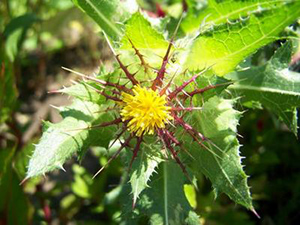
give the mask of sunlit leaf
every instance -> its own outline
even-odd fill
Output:
[[[131,13],[134,13],[137,9],[137,3],[133,0],[127,0],[123,1],[117,0],[100,0],[102,1],[94,0],[73,0],[74,4],[78,7],[94,20],[111,38],[116,39],[120,38],[122,36],[122,32],[120,28],[120,24],[117,24],[122,22],[129,17]]]
[[[108,128],[89,128],[95,125],[98,125],[103,122],[114,119],[107,113],[103,112],[104,108],[97,104],[86,101],[76,100],[71,106],[62,108],[60,110],[64,118],[60,123],[55,124],[45,123],[43,136],[40,141],[36,146],[35,150],[30,160],[26,178],[40,175],[58,168],[62,169],[62,167],[66,160],[76,153],[79,153],[92,145],[97,145],[107,146],[111,138],[114,129],[113,125]]]
[[[135,204],[141,192],[149,186],[148,184],[151,178],[151,177],[155,172],[157,168],[157,167],[162,160],[162,156],[160,154],[161,149],[162,145],[155,143],[148,143],[146,144],[142,144],[141,149],[138,156],[137,157],[134,161],[132,165],[130,177],[130,181],[132,189],[133,199],[133,204]],[[131,160],[131,157],[129,157],[129,160]]]
[[[207,8],[201,12],[201,17],[206,24],[200,29],[200,33],[190,48],[190,52],[186,61],[185,67],[191,70],[200,70],[212,66],[213,71],[220,76],[232,71],[243,59],[261,47],[279,38],[279,35],[285,27],[291,24],[300,14],[300,2],[293,0],[267,1],[233,1],[228,0],[220,1],[210,0]]]
[[[241,113],[233,109],[234,100],[226,100],[215,96],[209,99],[202,107],[202,109],[192,115],[190,123],[208,139],[202,143],[207,147],[205,148],[201,147],[198,143],[191,141],[188,137],[184,137],[183,141],[184,141],[186,148],[194,158],[190,166],[194,174],[200,171],[208,177],[211,181],[217,196],[221,193],[225,193],[234,201],[244,206],[249,209],[253,209],[252,201],[247,183],[247,177],[242,168],[241,157],[239,154],[239,143],[237,137],[237,126]]]

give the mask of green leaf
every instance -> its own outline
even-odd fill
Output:
[[[206,23],[200,30],[199,36],[195,39],[194,43],[190,46],[190,51],[184,66],[190,70],[201,70],[205,68],[211,67],[216,74],[221,76],[231,71],[245,58],[261,47],[273,41],[278,39],[280,34],[286,26],[290,25],[300,14],[300,2],[295,0],[261,1],[237,1],[225,0],[221,1],[211,0],[207,8],[200,13],[199,17]]]
[[[162,157],[160,153],[161,147],[163,147],[159,144],[155,144],[155,142],[149,143],[147,141],[147,144],[142,144],[139,152],[137,157],[134,161],[132,165],[130,177],[130,181],[132,189],[133,199],[133,204],[135,205],[137,199],[142,191],[148,187],[148,181],[149,183],[151,177],[155,171],[158,164],[162,161]],[[132,155],[131,153],[128,159],[129,159],[130,162]]]
[[[1,221],[5,221],[5,224],[11,225],[15,225],[28,224],[31,216],[31,207],[27,198],[22,189],[22,186],[19,185],[20,181],[12,166],[12,161],[15,151],[15,146],[9,148],[0,150],[0,209]]]
[[[74,181],[71,186],[73,192],[77,195],[82,198],[88,199],[92,197],[91,194],[90,188],[93,182],[92,176],[91,176],[87,173],[86,173],[85,169],[77,165],[73,165],[74,177]]]
[[[9,148],[1,149],[0,154],[0,184],[1,186],[1,181],[3,176],[6,172],[7,168],[11,167],[10,166],[11,161],[15,151],[15,147],[11,148]]]
[[[14,158],[14,167],[19,178],[22,179],[26,176],[27,167],[31,156],[34,150],[34,145],[32,141],[30,141],[19,151],[16,154]]]
[[[150,60],[147,56],[147,60],[155,61],[151,58],[159,57],[158,61],[161,63],[162,59],[158,56],[164,56],[168,46],[168,42],[165,39],[162,34],[156,31],[148,20],[144,18],[145,17],[138,12],[133,15],[126,23],[125,29],[126,28],[124,37],[121,41],[122,45],[121,49],[131,50],[133,51],[132,45],[130,43],[128,39],[130,39],[136,48],[144,54],[151,56]]]
[[[9,61],[4,52],[5,51],[1,51],[0,54],[0,59],[3,60],[0,64],[0,124],[4,122],[11,117],[10,116],[10,115],[15,106],[17,98],[18,93],[15,84],[15,80],[13,72],[13,66],[11,62],[9,62]],[[0,48],[3,46],[1,42],[0,44]]]
[[[138,8],[135,0],[124,0],[126,1],[114,0],[72,0],[74,4],[78,7],[95,21],[111,38],[115,40],[122,36],[122,32],[117,23],[121,23],[131,15],[131,13],[135,12]]]
[[[144,216],[148,216],[150,220],[150,224],[156,224],[175,225],[179,224],[200,225],[200,220],[196,213],[192,211],[192,209],[187,200],[183,189],[184,187],[185,177],[181,169],[176,163],[172,162],[164,162],[160,164],[157,174],[153,175],[149,184],[150,188],[145,189],[140,195],[140,198],[136,206],[135,213]],[[126,205],[123,213],[130,210],[130,206]],[[129,213],[122,216],[132,216],[132,213],[127,212]],[[133,222],[128,223],[132,224]]]
[[[141,80],[150,79],[148,80],[154,79],[155,75],[153,68],[159,68],[161,65],[163,56],[164,56],[167,50],[168,44],[163,35],[156,30],[149,21],[140,12],[136,12],[126,23],[125,28],[125,34],[121,41],[121,46],[119,49],[120,58],[125,65],[130,65],[129,69],[132,73],[136,73],[136,78]],[[138,50],[140,55],[143,57],[144,62],[142,64],[136,53],[132,45]],[[131,45],[130,40],[132,43]]]
[[[81,83],[77,83],[68,87],[64,87],[63,89],[56,91],[55,92],[67,94],[67,95],[75,97],[83,101],[88,101],[99,104],[104,103],[105,99],[105,97],[104,97],[95,90],[98,90],[99,89],[99,85],[98,88],[94,83],[90,82],[79,82]]]
[[[186,148],[194,158],[189,165],[192,170],[196,173],[200,171],[208,177],[211,181],[217,196],[224,191],[232,200],[244,206],[249,209],[253,209],[252,201],[247,183],[247,177],[242,169],[241,158],[239,155],[239,145],[237,137],[236,137],[238,120],[241,114],[241,113],[233,109],[234,100],[226,100],[216,96],[211,98],[202,106],[202,110],[192,114],[190,122],[193,127],[204,135],[208,140],[202,142],[207,148],[202,148],[199,144],[192,141],[190,137],[186,136],[183,137],[183,141]]]
[[[2,182],[0,186],[0,209],[1,219],[5,219],[6,223],[4,224],[12,225],[16,225],[29,224],[30,219],[32,210],[32,208],[25,194],[22,189],[22,186],[19,185],[20,181],[17,176],[12,167],[10,167],[7,171],[3,178]]]
[[[273,112],[293,131],[296,136],[297,132],[297,112],[296,108],[300,106],[300,74],[289,70],[288,65],[290,61],[292,52],[292,42],[286,42],[282,47],[278,49],[271,59],[265,65],[256,67],[252,65],[249,69],[242,71],[234,72],[226,76],[227,78],[237,81],[229,89],[239,96],[244,96],[240,99],[246,105],[250,102],[258,102]]]
[[[30,160],[26,178],[28,178],[42,174],[44,174],[57,168],[61,168],[65,161],[75,153],[83,151],[91,145],[103,146],[107,146],[111,138],[115,127],[97,128],[89,128],[89,127],[100,124],[105,121],[114,119],[107,113],[103,112],[104,107],[87,101],[75,100],[71,106],[59,109],[64,118],[61,122],[56,124],[46,123],[42,138],[36,148],[32,157]]]
[[[11,20],[9,24],[5,27],[5,29],[3,33],[6,38],[5,48],[7,56],[8,56],[11,62],[14,61],[15,58],[18,53],[19,47],[21,46],[22,42],[23,41],[26,34],[27,29],[39,20],[35,14],[25,14],[23,15],[15,18]]]

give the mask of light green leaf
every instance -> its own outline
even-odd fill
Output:
[[[100,104],[104,102],[105,101],[105,97],[98,93],[96,90],[100,90],[99,86],[95,85],[95,83],[89,82],[81,82],[73,85],[69,86],[57,91],[57,92],[67,94],[67,95],[75,97],[83,101],[91,101],[91,102]]]
[[[141,193],[135,209],[135,214],[138,214],[142,216],[145,215],[150,218],[150,224],[157,225],[155,224],[175,225],[184,224],[195,225],[199,225],[200,223],[199,217],[197,215],[192,209],[187,200],[183,189],[184,187],[185,177],[181,169],[176,163],[170,161],[168,162],[164,162],[160,164],[157,174],[155,174],[151,177],[151,181],[149,184],[150,188],[148,188]],[[127,214],[124,214],[124,216],[133,216],[132,212]],[[130,206],[126,205],[124,210],[129,210]],[[132,225],[132,222],[128,223]]]
[[[216,74],[221,76],[231,71],[246,57],[254,52],[261,47],[273,41],[278,39],[280,33],[284,28],[292,23],[300,14],[300,2],[295,0],[257,1],[234,1],[228,0],[220,1],[210,0],[207,8],[198,16],[204,19],[205,25],[200,29],[200,33],[190,48],[190,52],[184,66],[190,70],[200,70],[206,68],[211,67]]]
[[[120,28],[118,23],[122,22],[126,19],[130,17],[131,13],[134,13],[138,9],[137,4],[135,0],[127,0],[123,1],[117,0],[72,0],[74,4],[78,7],[95,21],[112,39],[116,40],[122,36],[122,32]]]
[[[181,28],[187,33],[191,33],[197,31],[201,27],[211,25],[217,25],[235,20],[239,19],[242,17],[247,17],[249,12],[257,12],[266,10],[268,8],[278,8],[279,5],[286,3],[292,2],[295,0],[258,0],[246,1],[238,0],[234,1],[228,0],[219,1],[215,0],[208,0],[208,4],[205,6],[203,2],[195,3],[191,4],[188,11],[187,16],[183,20],[181,24]]]
[[[74,177],[74,181],[71,186],[72,191],[77,195],[82,198],[88,199],[92,197],[90,188],[91,189],[93,182],[92,176],[91,176],[86,172],[84,168],[79,166],[75,164],[74,166],[73,164]]]
[[[147,182],[149,182],[151,177],[155,171],[158,164],[162,161],[162,157],[160,154],[162,146],[161,145],[154,142],[150,143],[144,144],[143,143],[137,157],[134,161],[132,165],[130,177],[130,181],[132,189],[133,199],[133,204],[135,204],[141,192],[145,189],[149,187]],[[131,160],[132,154],[131,154],[128,159]]]
[[[133,14],[131,18],[126,22],[125,30],[125,34],[120,42],[122,43],[121,50],[129,50],[134,53],[134,49],[128,39],[130,39],[133,44],[140,52],[144,57],[145,61],[153,67],[159,66],[162,62],[162,58],[165,54],[168,46],[168,42],[164,39],[163,35],[154,29],[151,24],[142,14],[138,12]],[[131,58],[135,58],[132,55]],[[128,63],[132,63],[132,60]]]
[[[246,70],[231,73],[226,76],[227,78],[237,81],[229,89],[239,96],[244,96],[240,99],[246,106],[248,102],[258,102],[273,112],[293,131],[296,136],[297,132],[297,112],[296,108],[300,106],[300,74],[289,70],[287,65],[290,61],[292,52],[292,42],[287,42],[280,48],[276,52],[272,58],[265,65],[257,67],[253,66]]]
[[[144,18],[145,17],[138,12],[134,14],[133,14],[131,18],[126,22],[126,26],[125,27],[126,29],[124,38],[122,40],[122,49],[133,49],[129,41],[128,42],[128,38],[132,41],[136,48],[140,50],[156,50],[160,55],[165,53],[166,49],[167,49],[168,43],[164,38],[162,34],[157,32],[151,25],[151,24],[148,20]]]
[[[200,171],[208,177],[211,181],[217,196],[224,191],[232,200],[244,206],[249,209],[253,209],[252,201],[247,183],[247,177],[242,169],[241,160],[239,153],[239,144],[236,136],[238,121],[241,113],[233,109],[234,100],[226,100],[216,96],[211,98],[202,106],[202,110],[196,112],[191,115],[190,122],[193,127],[204,135],[208,140],[202,142],[207,148],[203,148],[197,143],[192,141],[188,136],[184,136],[183,141],[187,149],[194,158],[189,166],[196,173]]]
[[[104,108],[99,105],[87,101],[75,100],[71,106],[59,109],[64,118],[60,123],[54,124],[47,123],[40,142],[36,146],[33,156],[30,160],[26,178],[44,174],[57,168],[61,168],[65,161],[77,152],[83,151],[91,145],[102,145],[106,146],[112,137],[111,136],[115,127],[111,126],[106,128],[89,128],[89,127],[100,124],[105,121],[113,120],[111,115],[102,111]]]

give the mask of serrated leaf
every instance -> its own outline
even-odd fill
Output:
[[[138,50],[156,50],[160,55],[165,53],[168,43],[164,38],[162,34],[157,32],[152,26],[150,22],[146,19],[144,17],[141,13],[138,12],[134,14],[131,17],[126,23],[125,29],[126,27],[125,35],[122,40],[122,49],[132,49],[132,47],[128,39],[129,38],[133,43]]]
[[[62,93],[63,93],[74,97],[83,101],[89,101],[91,102],[100,104],[104,102],[105,101],[105,97],[100,94],[95,90],[100,88],[96,86],[94,87],[93,85],[95,84],[86,82],[80,82],[82,83],[77,83],[68,87],[65,87],[57,92]]]
[[[221,76],[231,71],[246,57],[261,47],[277,39],[279,34],[284,28],[292,23],[300,14],[300,2],[293,0],[271,1],[233,1],[228,0],[220,1],[211,0],[208,7],[199,15],[203,18],[206,24],[200,31],[199,35],[191,46],[190,51],[185,64],[185,67],[191,70],[200,70],[206,68],[211,67],[216,74]]]
[[[190,6],[189,10],[186,17],[182,20],[181,27],[186,33],[191,33],[197,31],[200,26],[214,25],[218,25],[226,22],[232,20],[240,19],[242,17],[247,17],[249,12],[262,11],[268,8],[272,7],[277,8],[279,4],[291,2],[294,0],[258,0],[246,1],[238,0],[234,1],[228,0],[219,1],[215,0],[208,0],[208,4],[206,6],[201,2]],[[202,11],[201,8],[205,8]]]
[[[180,224],[199,225],[200,223],[199,217],[197,215],[192,209],[187,200],[183,189],[184,187],[185,177],[178,165],[175,163],[170,161],[168,162],[164,162],[160,164],[157,174],[154,174],[149,185],[152,188],[148,188],[141,193],[139,201],[137,203],[135,211],[136,214],[145,215],[149,218],[151,224],[179,225]],[[130,208],[130,206],[126,205],[123,213]],[[124,216],[133,216],[129,212],[128,215],[124,213]],[[128,223],[132,224],[133,222]]]
[[[236,95],[242,96],[241,101],[245,103],[254,101],[260,103],[265,107],[269,109],[273,112],[297,135],[297,112],[296,108],[300,106],[300,74],[289,70],[287,65],[290,61],[292,52],[292,42],[287,42],[277,50],[273,57],[263,66],[252,66],[247,70],[235,72],[227,75],[226,77],[237,82],[230,86],[230,88]]]
[[[162,61],[162,57],[163,57],[166,51],[168,46],[168,42],[164,39],[163,35],[153,28],[150,22],[139,12],[133,14],[131,18],[126,22],[125,30],[125,34],[121,41],[122,45],[120,50],[130,50],[132,53],[134,50],[131,44],[128,39],[130,39],[133,44],[141,53],[145,57],[145,61],[149,63],[151,66],[155,67],[160,65]],[[131,58],[135,58],[132,55]]]
[[[40,141],[36,146],[35,150],[30,160],[26,178],[28,178],[39,175],[44,174],[57,168],[62,168],[62,166],[66,160],[76,153],[82,151],[92,145],[107,145],[111,138],[111,136],[115,127],[111,126],[106,128],[96,128],[89,129],[89,127],[99,124],[105,121],[114,119],[108,114],[100,111],[104,109],[99,105],[87,101],[75,100],[73,104],[69,107],[62,108],[61,112],[64,118],[60,123],[54,124],[47,123],[44,132]]]
[[[34,146],[32,141],[30,141],[19,151],[17,152],[14,158],[14,166],[16,170],[16,172],[19,178],[22,179],[26,176],[27,164],[28,166],[29,161],[34,149]]]
[[[137,157],[134,161],[132,165],[130,176],[130,181],[132,190],[133,200],[133,202],[134,206],[141,192],[148,187],[148,181],[149,183],[151,177],[155,171],[160,162],[163,160],[161,155],[160,154],[161,149],[162,147],[161,145],[154,142],[150,143],[144,143],[142,144]],[[128,159],[129,159],[130,162],[132,155],[131,153]]]
[[[222,192],[226,194],[235,202],[244,206],[249,209],[253,209],[252,201],[247,183],[247,177],[242,168],[241,162],[241,158],[239,154],[239,145],[237,137],[236,138],[238,121],[241,113],[233,109],[234,100],[226,100],[216,96],[211,98],[202,106],[202,110],[193,113],[190,119],[191,125],[205,136],[208,140],[202,142],[208,148],[202,148],[199,144],[194,142],[186,136],[184,137],[183,141],[187,149],[194,158],[189,166],[196,174],[199,170],[210,179],[214,188],[217,197]]]
[[[131,15],[131,13],[135,12],[138,8],[137,4],[135,0],[124,0],[126,1],[114,0],[72,0],[74,4],[78,7],[94,20],[112,39],[116,40],[122,36],[122,32],[120,28],[118,23],[121,23]]]

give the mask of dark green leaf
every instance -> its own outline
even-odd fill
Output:
[[[0,214],[1,216],[0,221],[6,221],[5,225],[6,224],[11,225],[20,225],[29,223],[30,215],[30,205],[28,200],[26,196],[23,191],[22,186],[19,185],[20,181],[12,166],[12,158],[15,151],[15,147],[11,147],[13,148],[0,149]]]
[[[187,200],[183,189],[185,180],[186,179],[182,171],[178,165],[173,162],[165,162],[160,164],[157,174],[155,174],[151,177],[151,181],[149,184],[150,188],[148,188],[141,193],[135,209],[136,219],[140,216],[147,216],[150,220],[150,224],[164,224],[177,225],[182,224],[199,225],[200,221],[196,213],[192,209]],[[126,211],[131,208],[128,204],[124,211],[124,218],[127,216],[133,216],[133,214],[131,213],[126,214]],[[132,222],[128,223],[132,225]]]
[[[24,38],[27,30],[32,25],[39,20],[35,14],[27,14],[20,16],[13,19],[10,22],[6,27],[3,33],[6,38],[5,47],[6,53],[10,60],[11,61],[13,61],[16,56]]]
[[[15,80],[13,72],[13,66],[6,57],[4,52],[0,52],[0,57],[4,61],[0,62],[0,124],[4,122],[11,117],[10,116],[10,115],[15,106],[17,95],[18,95],[17,90],[15,86]],[[0,42],[0,46],[1,48],[1,44]]]
[[[287,65],[290,61],[292,52],[292,42],[286,42],[281,48],[277,50],[273,57],[265,65],[257,67],[253,66],[244,71],[240,71],[229,74],[225,77],[237,81],[229,88],[236,94],[239,96],[243,96],[241,100],[247,106],[249,102],[255,101],[260,103],[265,107],[269,109],[273,112],[293,131],[296,136],[297,132],[297,113],[296,108],[300,106],[300,74],[289,70]]]

